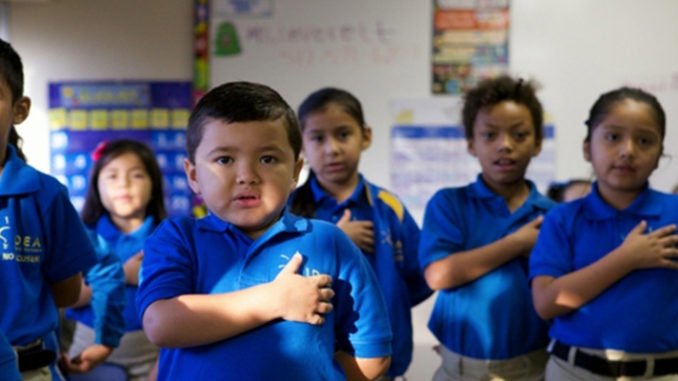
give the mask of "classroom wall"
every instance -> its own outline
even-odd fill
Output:
[[[582,160],[581,148],[587,111],[599,93],[624,83],[643,85],[656,92],[668,110],[667,152],[675,158],[663,160],[652,181],[658,188],[666,190],[678,180],[678,138],[674,125],[678,119],[678,51],[674,48],[678,37],[678,25],[672,20],[678,12],[678,2],[671,0],[638,1],[634,0],[544,0],[513,0],[511,6],[510,65],[514,73],[539,80],[543,86],[540,94],[556,125],[556,178],[561,179],[590,174],[589,165]],[[49,170],[47,100],[47,82],[86,79],[154,79],[187,80],[192,76],[192,0],[49,0],[42,2],[8,2],[9,38],[23,58],[26,72],[26,93],[34,100],[31,116],[18,130],[26,139],[25,150],[32,164],[44,171]],[[324,85],[345,85],[363,100],[367,117],[374,130],[375,141],[363,157],[361,167],[367,178],[389,187],[389,100],[396,98],[429,97],[430,2],[405,0],[281,0],[275,2],[277,17],[273,25],[339,25],[345,21],[374,28],[381,22],[392,34],[389,44],[373,45],[374,41],[355,40],[344,49],[320,61],[309,61],[309,52],[323,53],[322,47],[296,44],[281,52],[275,43],[242,46],[255,54],[256,60],[218,59],[211,78],[214,83],[235,79],[262,80],[276,87],[295,108],[307,92]],[[436,343],[426,328],[433,298],[414,309],[416,357],[407,377],[414,380],[429,379],[438,363],[430,348]],[[304,5],[305,12],[286,6],[292,3]],[[249,72],[235,72],[245,65]],[[248,19],[247,24],[264,23]],[[277,49],[273,55],[265,49]]]

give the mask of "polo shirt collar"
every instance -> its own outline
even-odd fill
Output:
[[[7,158],[0,179],[0,196],[9,196],[30,193],[34,192],[40,189],[39,173],[33,168],[29,166],[17,156],[15,147],[11,144],[7,144]]]
[[[315,205],[321,204],[330,198],[334,201],[334,198],[322,188],[314,175],[313,174],[310,180],[310,185]],[[344,203],[353,203],[358,204],[362,201],[363,197],[367,197],[367,201],[371,206],[371,198],[367,195],[366,190],[365,182],[362,174],[359,174],[359,180],[355,190],[352,194]]]
[[[586,218],[593,220],[601,220],[613,218],[621,213],[631,215],[646,217],[658,216],[661,215],[661,204],[653,201],[654,197],[654,193],[649,187],[648,183],[645,184],[643,190],[630,206],[621,211],[616,209],[603,200],[598,191],[597,181],[592,184],[592,190],[583,200],[584,205],[583,212]]]
[[[120,236],[125,235],[132,238],[138,238],[143,239],[148,236],[155,226],[154,219],[152,216],[147,216],[141,226],[134,231],[128,234],[122,233],[116,225],[112,221],[109,214],[105,213],[99,220],[96,227],[97,233],[101,235],[106,241],[112,241],[117,240]]]
[[[497,198],[502,198],[491,190],[484,182],[482,178],[482,174],[478,174],[475,182],[471,184],[471,188],[470,196],[482,199]],[[548,208],[551,206],[551,202],[546,198],[542,197],[538,197],[540,194],[535,184],[530,179],[524,179],[528,186],[529,190],[529,194],[528,199],[533,201],[536,206],[544,208]]]
[[[287,232],[295,233],[305,231],[309,229],[308,220],[290,213],[289,213],[287,206],[282,213],[281,218],[272,225],[259,239],[266,237],[271,237],[280,233]],[[232,232],[237,232],[241,234],[244,234],[239,228],[234,225],[219,218],[210,211],[207,216],[202,218],[197,221],[198,227],[203,230],[221,233]]]

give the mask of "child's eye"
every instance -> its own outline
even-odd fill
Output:
[[[218,164],[226,164],[231,163],[233,162],[233,158],[228,156],[221,156],[215,159]]]
[[[337,135],[340,140],[345,140],[352,134],[348,131],[342,131],[337,134]]]
[[[323,141],[323,137],[321,135],[317,135],[315,136],[311,136],[310,139],[312,142],[321,143]]]
[[[262,156],[260,160],[262,164],[272,164],[277,162],[277,160],[274,156],[270,155],[264,155],[266,156]]]
[[[515,135],[516,140],[521,141],[526,139],[529,135],[529,133],[527,132],[517,132],[513,135]]]
[[[480,135],[482,138],[487,139],[491,139],[495,137],[496,135],[496,133],[492,132],[481,132]]]
[[[609,133],[605,135],[605,139],[609,141],[615,141],[619,139],[619,135],[615,133]]]
[[[146,178],[146,174],[143,172],[136,172],[132,174],[132,177],[136,179],[141,179]]]
[[[650,145],[654,143],[654,140],[650,138],[644,137],[639,137],[637,140],[637,141],[639,145]]]

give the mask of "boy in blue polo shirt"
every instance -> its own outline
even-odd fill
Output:
[[[434,380],[458,380],[501,379],[525,381],[542,379],[547,356],[544,349],[547,343],[546,323],[537,316],[532,305],[527,276],[527,257],[536,240],[543,214],[553,206],[553,202],[538,192],[533,183],[523,178],[530,160],[540,152],[542,139],[542,107],[531,84],[504,76],[496,79],[485,80],[466,94],[462,113],[469,153],[479,160],[482,170],[475,183],[463,187],[443,189],[437,192],[427,204],[420,243],[419,259],[429,286],[439,291],[429,324],[431,330],[441,343],[440,350],[443,361],[435,375]]]
[[[8,43],[0,40],[0,231],[2,256],[0,260],[0,328],[18,354],[19,366],[23,379],[62,379],[55,362],[58,350],[56,331],[58,323],[58,308],[69,306],[77,301],[80,291],[82,279],[81,273],[94,265],[98,259],[78,215],[70,202],[66,188],[54,178],[38,171],[26,164],[20,145],[21,140],[14,126],[22,122],[28,117],[31,102],[29,98],[23,95],[23,67],[20,57]]]
[[[277,92],[263,85],[235,81],[213,89],[200,100],[189,119],[185,168],[191,188],[202,197],[210,213],[202,219],[177,218],[165,221],[146,242],[137,302],[145,330],[151,341],[161,346],[158,379],[261,380],[265,379],[334,380],[361,378],[373,379],[384,373],[389,366],[391,337],[387,311],[375,277],[359,250],[342,231],[330,223],[293,216],[285,210],[287,198],[295,186],[302,164],[299,155],[301,144],[300,130],[294,113]]]

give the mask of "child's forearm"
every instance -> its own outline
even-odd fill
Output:
[[[440,290],[460,286],[475,280],[488,273],[507,262],[523,253],[526,249],[512,242],[512,236],[507,236],[501,239],[484,246],[474,249],[466,251],[453,253],[442,259],[431,263],[424,269],[424,275],[430,288],[434,290]]]
[[[618,255],[623,248],[618,248],[588,266],[557,278],[549,276],[536,276],[532,282],[532,291],[534,306],[539,316],[546,320],[568,313],[581,307],[596,297],[633,270],[633,265],[628,261],[623,260],[623,256]]]
[[[276,306],[276,301],[272,299],[271,282],[246,289],[228,293],[204,295],[197,294],[191,295],[182,295],[174,298],[159,300],[151,304],[146,310],[143,317],[144,330],[152,343],[162,347],[183,347],[207,344],[227,339],[260,326],[280,316]]]
[[[373,380],[386,373],[390,365],[390,356],[379,357],[375,358],[357,358],[343,351],[337,351],[335,354],[335,358],[344,370],[348,381],[362,381]]]
[[[70,307],[72,308],[76,308],[85,306],[89,304],[92,298],[92,288],[83,281],[82,283],[78,300]]]
[[[51,289],[55,304],[59,308],[63,308],[68,307],[77,302],[80,295],[80,291],[82,280],[81,274],[77,272],[77,274],[58,282],[51,284]]]

